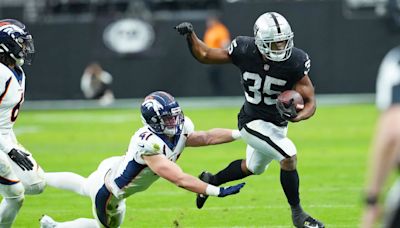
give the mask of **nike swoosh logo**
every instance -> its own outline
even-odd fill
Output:
[[[319,228],[319,226],[317,225],[313,226],[309,225],[304,225],[305,228]]]
[[[142,148],[144,148],[144,145],[142,144],[137,145]]]

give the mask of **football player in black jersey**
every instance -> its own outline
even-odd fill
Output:
[[[376,105],[382,112],[378,121],[373,144],[371,149],[368,178],[368,182],[366,188],[365,207],[360,228],[374,228],[380,213],[380,198],[386,185],[387,180],[391,174],[395,172],[399,169],[400,145],[400,54],[400,45],[389,51],[384,58],[380,65],[376,86]],[[397,178],[387,196],[386,203],[383,215],[383,228],[396,228],[400,227],[400,178]]]
[[[299,179],[296,167],[296,148],[292,141],[287,137],[287,121],[296,122],[310,118],[316,110],[316,103],[314,95],[314,88],[308,74],[310,67],[310,60],[307,54],[302,50],[294,47],[293,39],[294,35],[288,22],[283,16],[275,12],[267,12],[259,17],[254,25],[254,37],[238,36],[232,41],[228,50],[208,47],[197,37],[191,24],[185,21],[174,28],[181,34],[185,36],[192,54],[200,63],[214,64],[233,63],[241,70],[241,82],[246,99],[238,116],[238,126],[242,137],[248,145],[246,151],[246,159],[233,161],[224,169],[214,175],[207,172],[200,173],[200,179],[218,185],[231,181],[240,179],[253,174],[258,175],[264,172],[272,160],[279,161],[281,169],[280,176],[281,184],[288,201],[291,207],[293,224],[297,227],[311,227],[320,228],[325,226],[309,215],[301,208],[299,196]],[[279,112],[276,105],[278,95],[284,91],[294,89],[301,94],[305,104],[303,109],[297,112],[293,105]],[[196,201],[198,209],[203,206],[208,196],[198,195]]]

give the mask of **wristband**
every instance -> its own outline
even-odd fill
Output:
[[[235,140],[239,139],[240,137],[241,139],[241,135],[239,130],[232,130],[232,138]]]
[[[220,193],[220,188],[213,185],[208,184],[205,192],[207,194],[205,195],[214,196],[218,196]]]
[[[365,199],[365,204],[371,206],[372,206],[376,205],[378,201],[378,197],[376,196],[367,196]]]

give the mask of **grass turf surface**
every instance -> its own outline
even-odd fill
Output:
[[[366,160],[375,123],[378,114],[373,105],[319,107],[314,117],[306,121],[290,125],[288,135],[296,145],[298,150],[298,169],[300,177],[300,193],[302,205],[305,210],[325,223],[329,227],[358,227],[362,204],[360,199],[365,176]],[[245,178],[247,184],[237,196],[222,198],[211,197],[201,211],[195,207],[195,195],[161,179],[146,191],[127,198],[126,216],[122,227],[292,227],[289,207],[280,185],[278,163],[273,161],[270,166],[262,175]],[[85,110],[83,111],[23,111],[20,115],[15,128],[19,142],[29,149],[45,171],[70,171],[87,177],[105,157],[124,154],[131,136],[142,124],[138,110]],[[47,214],[60,221],[70,220],[82,217],[92,218],[90,199],[69,192],[48,187],[42,195],[27,197],[13,227],[39,227],[38,220],[42,214]],[[245,157],[245,145],[242,140],[228,144],[196,148],[186,148],[178,163],[185,172],[196,176],[203,170],[215,172],[227,166],[231,161]],[[215,127],[236,128],[236,114],[240,108],[225,108],[223,109],[185,109],[185,114],[191,118],[195,124],[196,130],[204,130]]]

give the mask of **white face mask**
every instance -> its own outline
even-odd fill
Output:
[[[283,51],[279,53],[278,52],[272,53],[272,52],[268,54],[268,56],[269,54],[268,59],[270,59],[274,61],[283,61],[285,57],[285,54],[287,54]]]
[[[174,134],[175,136],[177,132],[177,128],[175,127],[168,128],[166,127],[163,132],[164,134],[170,137],[174,136]]]
[[[166,135],[171,137],[177,134],[182,127],[181,116],[182,115],[175,115],[173,116],[163,117],[162,120],[164,127],[163,133]]]

